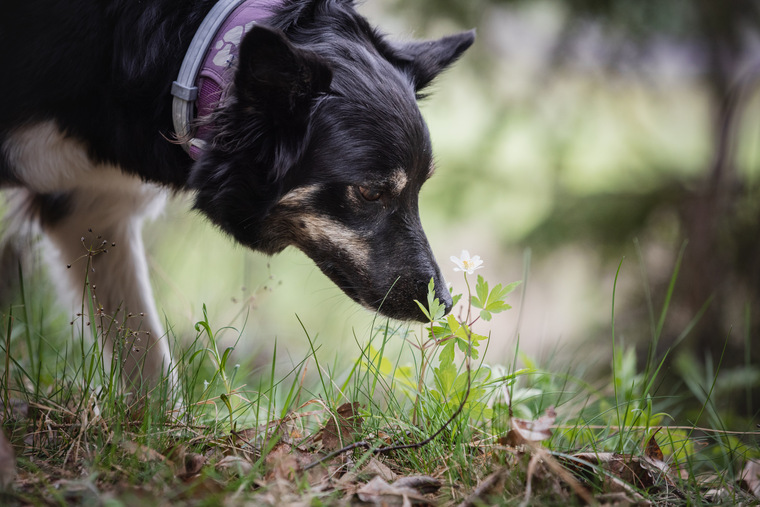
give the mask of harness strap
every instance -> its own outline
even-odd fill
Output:
[[[217,105],[224,100],[234,73],[231,69],[242,39],[255,23],[271,14],[274,6],[282,0],[219,0],[207,14],[194,36],[183,60],[177,80],[172,83],[171,92],[173,98],[172,115],[175,132],[184,149],[195,160],[201,155],[205,143],[201,138],[205,130],[202,126],[197,132],[191,132],[191,125],[196,116],[204,116],[210,114]]]

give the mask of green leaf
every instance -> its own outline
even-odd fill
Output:
[[[488,290],[489,288],[488,284],[482,276],[478,275],[476,287],[476,297],[472,297],[472,305],[477,308],[485,308],[487,303],[489,292]]]
[[[504,299],[507,295],[515,290],[522,282],[520,281],[516,281],[509,284],[502,289],[501,288],[498,295],[498,299]],[[500,283],[494,290],[494,292],[501,287]]]
[[[188,360],[188,363],[192,363],[195,358],[200,354],[205,353],[203,352],[213,353],[210,349],[206,348],[196,350],[190,357]]]
[[[415,299],[414,301],[418,306],[424,314],[428,320],[432,322],[434,320],[431,317],[429,312],[423,304],[419,301]]]
[[[223,354],[219,367],[220,370],[224,370],[230,353],[234,350],[234,347],[228,347]]]
[[[389,359],[384,356],[382,356],[379,350],[370,345],[368,352],[369,362],[363,360],[362,363],[371,370],[375,370],[384,376],[389,377],[393,372],[393,365]]]
[[[457,345],[462,352],[466,354],[470,354],[473,359],[477,359],[479,355],[478,350],[481,340],[488,340],[488,337],[483,336],[476,333],[470,333],[470,341],[465,338],[456,337]]]
[[[447,318],[447,322],[452,334],[461,338],[467,339],[467,328],[461,323],[451,314]]]
[[[504,301],[507,295],[513,291],[521,282],[514,282],[505,286],[498,284],[489,293],[489,286],[481,276],[479,276],[476,290],[478,297],[473,299],[472,303],[474,307],[481,309],[480,315],[483,320],[490,321],[492,317],[492,314],[501,312],[509,309],[512,307]]]
[[[414,368],[410,366],[400,366],[395,370],[393,377],[396,381],[409,388],[416,391],[417,387],[417,383],[414,376],[415,372]]]
[[[452,363],[441,364],[440,368],[435,368],[434,371],[435,382],[441,393],[451,393],[451,388],[456,379],[457,375],[456,369]]]
[[[449,340],[445,346],[441,350],[439,357],[439,362],[442,366],[453,365],[455,356],[454,340]]]
[[[427,297],[428,303],[428,307],[430,311],[431,321],[436,321],[440,319],[444,316],[445,310],[445,306],[440,303],[439,299],[435,297],[435,289],[434,278],[431,279],[428,285],[428,292]]]
[[[220,399],[221,399],[228,409],[231,415],[232,413],[232,409],[229,397],[224,393],[220,393]]]
[[[431,279],[428,285],[427,300],[427,308],[419,300],[414,300],[431,323],[439,320],[445,315],[445,306],[441,304],[439,299],[435,297],[435,289],[434,278]]]
[[[428,335],[430,339],[434,337],[439,340],[453,334],[450,328],[447,323],[441,323],[441,325],[435,326],[431,326],[429,329],[429,333]]]

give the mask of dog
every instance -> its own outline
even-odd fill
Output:
[[[124,376],[136,385],[155,387],[162,378],[176,379],[168,344],[155,308],[141,235],[141,223],[158,212],[168,192],[193,192],[194,207],[239,243],[270,256],[291,245],[300,249],[355,302],[398,320],[425,320],[415,300],[425,301],[430,280],[434,280],[436,296],[449,311],[453,302],[422,228],[418,210],[418,191],[434,170],[430,136],[417,103],[435,77],[457,60],[474,41],[474,30],[436,40],[400,43],[388,40],[356,12],[353,0],[108,0],[5,0],[0,7],[0,188],[6,189],[12,219],[39,224],[52,274],[81,297],[83,286],[97,287],[98,308],[123,322],[129,317],[133,340],[118,351],[124,358]],[[82,247],[89,230],[104,238],[89,273],[65,267],[88,252]],[[117,347],[115,331],[109,331],[110,348]]]

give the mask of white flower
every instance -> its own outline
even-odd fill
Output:
[[[451,261],[455,263],[457,267],[454,268],[454,271],[463,271],[471,275],[477,269],[481,268],[483,263],[479,256],[475,256],[471,258],[469,253],[467,250],[463,250],[460,258],[454,257],[456,256],[451,256]]]

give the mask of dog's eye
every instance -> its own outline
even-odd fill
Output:
[[[376,189],[371,188],[362,186],[358,187],[359,192],[365,200],[370,201],[374,201],[378,200],[381,196],[382,192]]]

